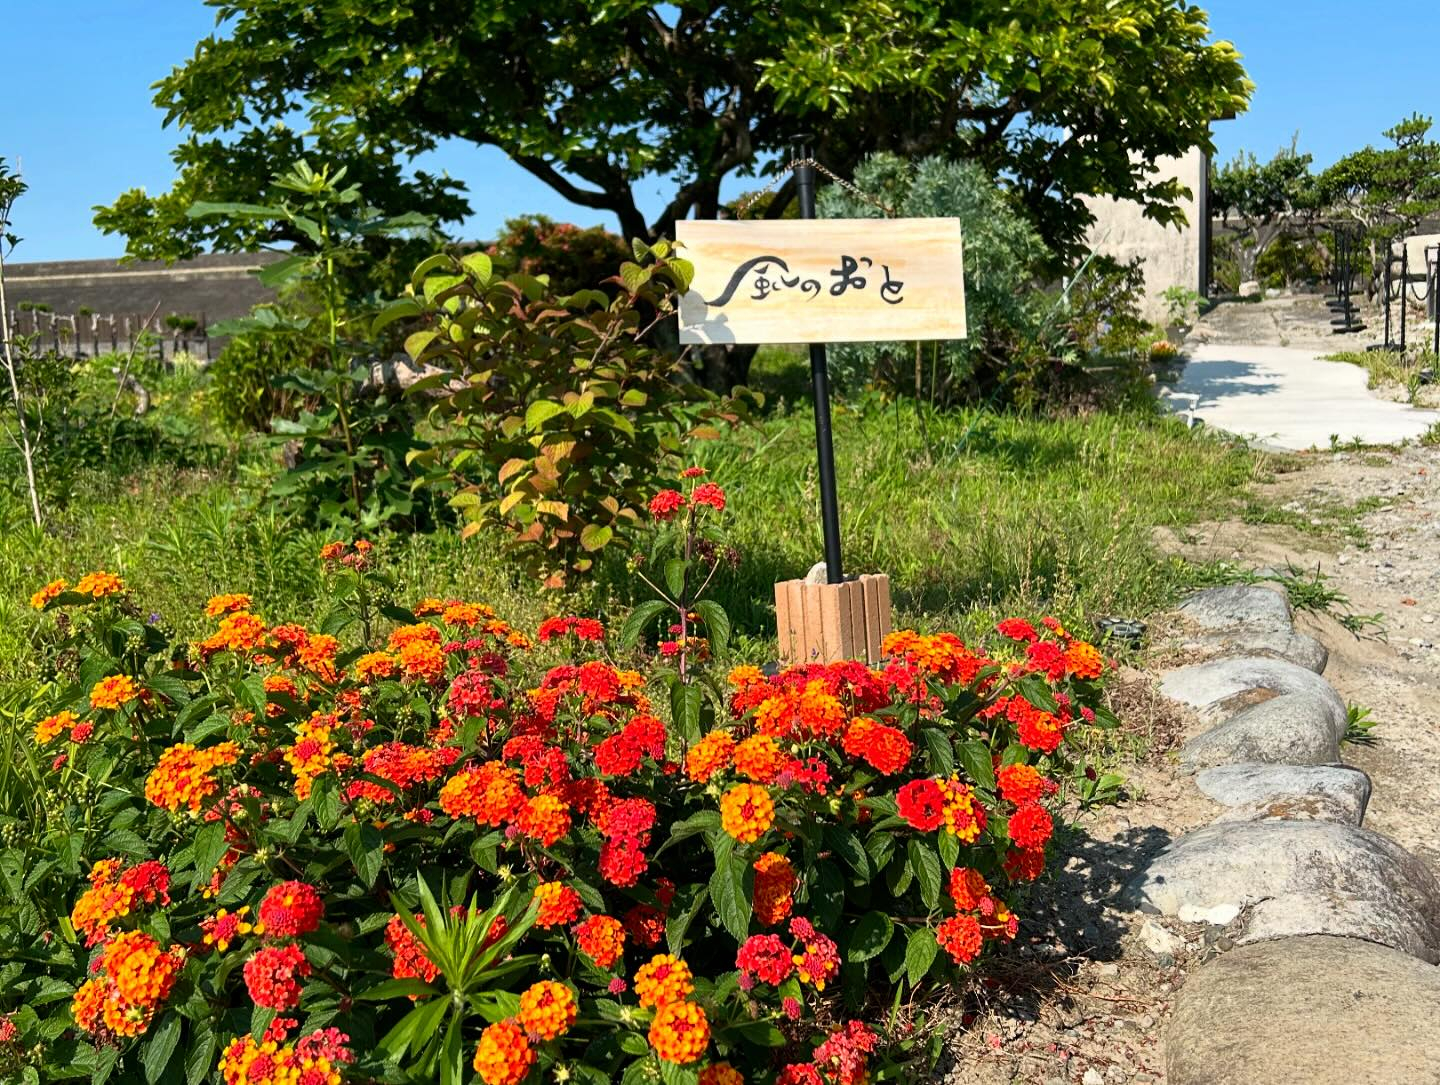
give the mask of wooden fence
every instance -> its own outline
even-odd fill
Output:
[[[12,310],[7,316],[12,337],[33,337],[36,349],[71,357],[94,357],[108,353],[129,353],[133,348],[162,362],[171,362],[178,353],[188,354],[211,361],[212,341],[208,335],[204,315],[197,316],[195,328],[168,328],[158,316],[138,314],[63,314],[29,308]]]

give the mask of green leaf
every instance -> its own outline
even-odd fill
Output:
[[[928,927],[920,927],[911,932],[907,941],[905,956],[905,966],[907,981],[914,987],[928,972],[938,953],[938,944],[934,932]]]
[[[907,852],[913,872],[920,887],[921,897],[927,908],[934,909],[938,904],[943,882],[943,874],[939,859],[928,843],[918,838],[912,838],[908,843]]]
[[[683,598],[688,563],[682,558],[671,558],[664,564],[664,576],[667,588],[670,592],[673,599],[679,601]]]
[[[299,277],[312,258],[306,253],[294,253],[278,261],[266,265],[256,273],[256,277],[262,286],[274,290]]]
[[[245,203],[196,201],[187,208],[186,213],[188,218],[223,217],[235,219],[262,220],[282,219],[288,217],[283,209],[275,207]]]
[[[355,997],[363,1001],[384,1001],[402,997],[415,996],[422,997],[434,994],[435,988],[416,978],[403,978],[384,981],[363,991]]]
[[[731,624],[727,613],[717,601],[707,599],[694,603],[694,609],[704,624],[713,652],[718,655],[726,650],[731,632]]]
[[[580,544],[583,549],[589,552],[600,550],[610,542],[614,534],[613,528],[607,525],[592,524],[585,525],[580,534]]]
[[[263,676],[256,674],[250,676],[239,682],[236,688],[236,698],[246,709],[255,714],[257,720],[264,720],[266,713],[266,695],[263,684]]]
[[[971,740],[959,744],[958,752],[960,761],[966,773],[976,785],[986,790],[993,791],[996,786],[991,752],[985,744],[976,740]]]
[[[853,962],[866,961],[880,954],[890,942],[894,931],[894,925],[890,918],[880,911],[870,911],[863,916],[851,931],[847,953],[847,958]]]
[[[959,837],[947,831],[941,831],[938,835],[937,840],[938,850],[943,863],[947,869],[954,869],[958,862],[960,849]]]
[[[217,1049],[217,1040],[208,1022],[203,1022],[198,1025],[185,1054],[186,1085],[198,1085],[207,1079],[215,1064]]]
[[[371,326],[371,334],[376,335],[387,326],[399,320],[413,318],[422,314],[424,310],[419,301],[413,297],[404,297],[391,302],[384,307],[373,320]]]
[[[371,824],[351,823],[344,829],[343,838],[346,853],[367,888],[373,887],[383,865],[383,854],[384,840],[380,833]]]
[[[229,849],[225,837],[225,825],[219,821],[207,824],[196,833],[193,846],[195,859],[196,882],[206,881]]]
[[[933,770],[939,775],[948,775],[954,772],[955,764],[954,750],[949,735],[936,728],[923,728],[920,733],[930,755]]]
[[[334,829],[339,821],[341,810],[341,798],[338,778],[331,773],[327,772],[315,778],[312,785],[310,798],[313,806],[316,822],[320,829],[327,832]]]
[[[701,739],[701,715],[704,703],[703,689],[693,682],[688,684],[676,681],[671,690],[670,702],[673,721],[679,733],[687,744],[693,744]]]
[[[145,1045],[142,1060],[146,1081],[152,1085],[160,1079],[173,1055],[180,1035],[182,1018],[178,1014],[172,1012],[163,1014],[159,1023]]]
[[[476,251],[468,254],[461,258],[461,264],[472,276],[483,284],[488,282],[493,273],[493,265],[491,259],[485,252]]]
[[[564,407],[554,401],[541,399],[534,402],[527,408],[524,421],[526,429],[532,431],[538,430],[546,421],[564,412]]]
[[[748,937],[751,915],[751,902],[746,887],[747,865],[736,859],[732,848],[718,853],[715,858],[715,867],[709,882],[709,892],[719,917],[726,929],[737,942],[743,942]]]
[[[823,832],[824,839],[833,852],[845,860],[862,884],[870,879],[871,869],[868,853],[853,832],[839,825],[825,825]]]
[[[622,626],[618,639],[618,646],[623,649],[632,648],[639,640],[648,625],[669,608],[669,604],[662,600],[649,600],[639,604],[627,617]]]

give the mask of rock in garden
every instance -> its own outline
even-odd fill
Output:
[[[1317,765],[1333,763],[1340,759],[1338,737],[1334,730],[1332,706],[1328,701],[1308,692],[1282,694],[1244,709],[1225,722],[1206,731],[1187,742],[1176,755],[1182,767],[1191,770],[1242,763]]]
[[[1233,937],[1240,943],[1293,935],[1330,934],[1360,938],[1397,948],[1433,963],[1440,958],[1440,886],[1424,864],[1388,838],[1353,825],[1314,821],[1265,820],[1215,825],[1184,835],[1158,856],[1125,890],[1130,906],[1192,922],[1230,923],[1248,909]]]
[[[1440,1018],[1440,970],[1390,949],[1354,939],[1318,937],[1282,940],[1238,948],[1213,960],[1188,978],[1165,1034],[1168,1085],[1401,1085],[1440,1081],[1440,1047],[1425,1041]]]
[[[1205,769],[1196,776],[1196,783],[1202,793],[1232,809],[1220,821],[1249,820],[1265,817],[1299,820],[1332,820],[1361,825],[1371,792],[1371,780],[1362,770],[1342,765],[1311,765],[1242,763]]]
[[[1206,722],[1217,722],[1244,708],[1284,694],[1310,693],[1326,703],[1334,735],[1337,741],[1344,735],[1347,726],[1346,705],[1330,684],[1310,670],[1284,660],[1254,656],[1214,660],[1173,670],[1163,676],[1160,689],[1163,695],[1193,707]]]
[[[1209,589],[1192,594],[1177,609],[1181,616],[1205,632],[1195,638],[1202,644],[1217,645],[1229,651],[1278,657],[1317,673],[1322,673],[1328,660],[1328,652],[1319,640],[1294,630],[1292,609],[1282,589],[1270,586],[1243,584]]]
[[[1259,585],[1240,584],[1208,589],[1189,595],[1178,608],[1180,613],[1195,624],[1209,630],[1226,630],[1246,626],[1267,628],[1292,626],[1293,617],[1288,599],[1282,591]]]

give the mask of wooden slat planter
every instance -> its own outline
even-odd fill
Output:
[[[868,574],[840,584],[812,584],[799,579],[776,583],[775,593],[780,661],[787,665],[811,662],[830,662],[849,659],[875,664],[880,661],[882,640],[891,630],[891,605],[888,575]]]

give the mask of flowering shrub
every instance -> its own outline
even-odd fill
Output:
[[[35,755],[49,765],[54,824],[7,827],[0,869],[11,893],[0,917],[0,1074],[35,1066],[48,1075],[263,1085],[371,1080],[514,1084],[543,1081],[858,1083],[885,1070],[903,1078],[926,1053],[887,1032],[891,1000],[946,981],[1016,933],[1024,886],[1044,871],[1069,730],[1108,719],[1097,703],[1105,660],[1055,623],[1001,622],[992,654],[945,634],[893,633],[878,669],[852,662],[795,667],[770,677],[747,665],[729,672],[723,714],[705,734],[687,740],[651,699],[652,679],[612,655],[601,623],[567,615],[548,620],[532,637],[478,603],[432,599],[396,606],[361,543],[326,546],[323,564],[339,599],[356,601],[353,621],[321,631],[263,620],[244,595],[217,596],[205,607],[215,631],[194,645],[174,644],[108,573],[45,586],[32,601],[58,620],[57,698],[34,732]],[[392,623],[357,644],[375,613]]]
[[[1178,347],[1167,339],[1160,339],[1151,343],[1149,349],[1149,358],[1152,363],[1161,364],[1173,361],[1178,355],[1179,351]]]

